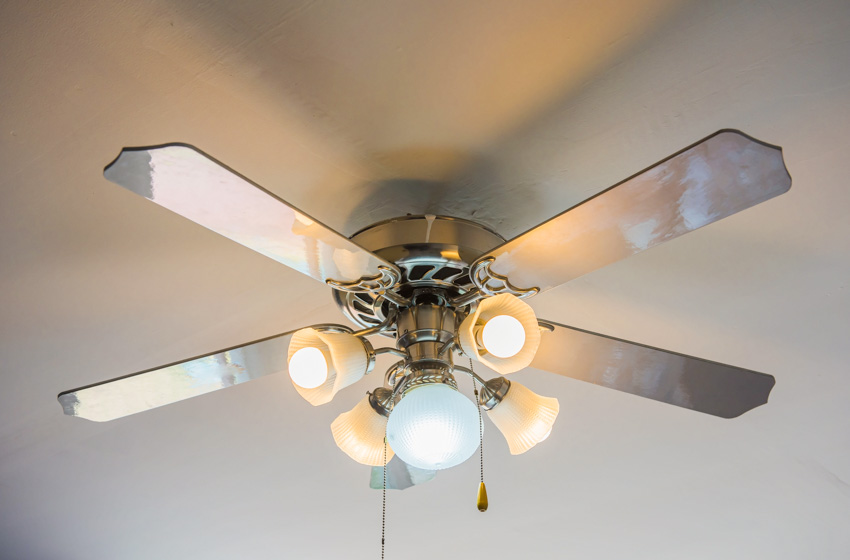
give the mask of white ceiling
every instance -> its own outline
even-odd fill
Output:
[[[329,289],[118,188],[102,178],[102,169],[125,146],[190,142],[345,234],[391,215],[430,212],[478,219],[510,237],[722,127],[732,127],[782,147],[794,182],[790,193],[531,300],[540,314],[559,322],[773,374],[778,379],[769,404],[733,420],[718,419],[540,372],[517,374],[534,391],[561,399],[561,415],[551,438],[524,456],[511,457],[498,431],[488,426],[485,449],[490,512],[476,512],[477,464],[472,460],[425,485],[388,496],[388,559],[565,557],[593,559],[846,558],[850,552],[850,297],[846,286],[850,270],[850,6],[845,0],[707,2],[666,0],[426,2],[124,2],[4,2],[0,7],[0,468],[0,557],[20,559],[165,559],[378,558],[381,494],[367,488],[368,469],[352,462],[333,445],[328,424],[373,385],[365,381],[322,408],[312,408],[278,375],[102,425],[64,416],[54,396],[64,390],[341,316],[330,302]]]

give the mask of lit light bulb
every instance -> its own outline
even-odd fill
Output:
[[[311,389],[319,387],[327,380],[328,374],[328,364],[324,355],[321,350],[315,347],[304,347],[295,352],[292,356],[289,362],[289,373],[294,383],[299,386],[306,389]]]
[[[509,315],[499,315],[487,321],[481,331],[481,342],[486,350],[491,354],[499,358],[510,358],[521,351],[526,341],[525,331],[520,321]]]
[[[438,470],[452,467],[468,459],[477,449],[479,442],[479,422],[477,408],[471,401],[446,384],[430,384],[413,389],[392,409],[387,425],[387,440],[397,456],[409,465],[425,470]]]

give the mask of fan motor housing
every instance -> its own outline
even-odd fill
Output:
[[[469,276],[469,266],[481,255],[506,241],[501,236],[484,226],[468,220],[444,216],[423,215],[395,218],[374,224],[355,233],[350,240],[388,261],[395,263],[403,275],[395,291],[417,304],[445,305],[445,300],[468,292],[473,286]],[[385,319],[390,304],[382,298],[376,298],[368,293],[356,293],[334,290],[334,300],[350,321],[367,328],[377,325]],[[395,327],[381,333],[395,338]]]

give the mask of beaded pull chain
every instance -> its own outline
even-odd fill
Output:
[[[476,406],[478,410],[479,424],[479,433],[480,443],[479,447],[480,467],[480,481],[477,498],[477,507],[480,512],[485,512],[488,508],[488,500],[484,478],[483,440],[483,423],[477,380],[473,377],[472,379]],[[469,360],[469,369],[473,372],[473,362],[471,358]]]
[[[386,497],[387,475],[386,471],[387,467],[387,439],[385,434],[384,440],[383,459],[383,475],[382,498],[382,522],[381,545],[381,560],[384,560],[385,556],[385,539],[386,517]]]

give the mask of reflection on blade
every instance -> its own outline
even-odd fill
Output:
[[[491,270],[508,277],[513,285],[523,288],[538,287],[542,291],[559,285],[602,267],[763,202],[787,191],[791,184],[780,150],[733,131],[722,131],[582,203],[502,245],[480,258],[495,257]]]
[[[405,463],[395,455],[387,464],[387,471],[386,488],[391,489],[402,490],[431,480],[436,476],[436,471],[420,469],[409,465]],[[373,489],[383,489],[383,467],[378,466],[371,469],[370,487]]]
[[[95,421],[108,421],[235,385],[264,376],[286,371],[290,332],[237,347],[221,351],[190,360],[134,374],[97,384],[61,393],[58,397],[66,415],[76,416]]]
[[[192,147],[184,145],[166,145],[161,147],[124,149],[117,159],[105,169],[104,176],[109,180],[209,229],[279,262],[323,282],[329,279],[348,282],[380,274],[379,266],[394,268],[391,264],[363,249],[338,233],[312,219],[273,195]]]
[[[776,380],[769,375],[680,354],[545,321],[556,328],[552,333],[543,333],[540,347],[531,367],[716,416],[731,418],[766,403]]]

